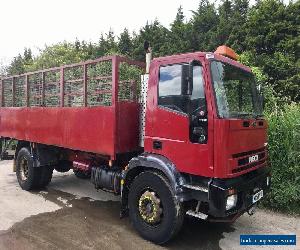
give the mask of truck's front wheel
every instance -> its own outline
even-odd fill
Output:
[[[166,178],[159,173],[147,171],[140,174],[134,179],[130,187],[128,202],[130,219],[136,229],[142,237],[158,244],[163,244],[170,240],[174,237],[181,227],[183,222],[183,210],[182,205],[177,201],[170,185]]]

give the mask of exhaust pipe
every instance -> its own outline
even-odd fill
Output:
[[[144,44],[144,48],[146,52],[146,74],[149,74],[150,65],[152,58],[152,50],[148,41],[145,41]]]

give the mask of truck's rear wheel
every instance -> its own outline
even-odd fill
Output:
[[[80,178],[81,179],[90,179],[91,177],[91,173],[86,171],[82,171],[77,169],[73,169],[73,171],[76,177]]]
[[[182,205],[176,199],[169,183],[162,175],[155,172],[143,172],[136,177],[130,187],[128,202],[130,219],[136,229],[142,237],[158,244],[162,244],[172,239],[180,229],[182,225],[184,217]]]
[[[16,161],[16,173],[19,184],[21,188],[28,191],[29,190],[35,189],[39,187],[41,174],[41,169],[36,167],[34,167],[34,161],[28,148],[22,148],[18,153]]]
[[[52,166],[44,166],[39,168],[41,168],[41,175],[38,188],[43,188],[47,186],[51,181],[53,173],[54,167]]]
[[[49,184],[52,178],[53,168],[52,166],[35,167],[34,164],[34,160],[28,148],[22,148],[18,153],[16,161],[16,173],[19,184],[21,188],[28,191],[29,190],[43,188]]]

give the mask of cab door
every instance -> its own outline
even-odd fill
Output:
[[[212,160],[212,147],[209,146],[213,140],[212,131],[208,129],[211,122],[208,113],[206,98],[205,83],[205,70],[200,60],[192,63],[186,62],[171,63],[166,62],[156,63],[151,69],[150,75],[146,116],[145,151],[162,155],[166,157],[175,164],[178,171],[197,175],[208,176],[212,176],[213,167]],[[188,84],[186,81],[189,77],[193,80],[192,89],[188,90]]]

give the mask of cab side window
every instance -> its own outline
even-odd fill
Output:
[[[187,104],[186,106],[188,96],[182,95],[182,64],[175,64],[173,65],[164,66],[160,67],[159,75],[158,98],[158,105],[171,110],[187,114]]]

